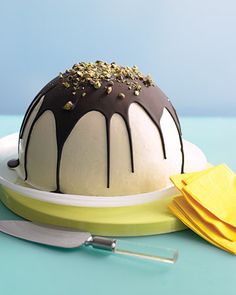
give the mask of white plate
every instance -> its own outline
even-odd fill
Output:
[[[17,152],[18,144],[18,134],[17,133],[4,137],[0,139],[0,184],[18,193],[30,198],[46,202],[58,204],[71,206],[88,207],[117,207],[130,206],[142,204],[147,203],[167,197],[175,195],[179,192],[174,186],[170,186],[164,189],[147,193],[133,195],[104,197],[105,196],[88,196],[67,194],[53,193],[45,191],[38,190],[31,187],[20,179],[17,174],[14,170],[8,168],[7,163],[8,160],[14,158],[18,158]]]

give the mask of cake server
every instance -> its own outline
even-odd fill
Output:
[[[94,236],[88,232],[84,232],[66,228],[37,224],[28,221],[12,220],[0,220],[0,231],[15,237],[38,243],[57,247],[68,248],[74,248],[82,246],[91,246],[94,248],[106,251],[110,251],[111,253],[125,255],[157,262],[169,263],[172,264],[176,262],[178,255],[178,251],[173,249],[156,247],[155,246],[137,243],[117,239]]]

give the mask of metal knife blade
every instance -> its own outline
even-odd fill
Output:
[[[0,231],[12,236],[34,242],[47,245],[66,248],[73,248],[78,247],[85,243],[92,235],[88,232],[80,232],[76,230],[72,230],[64,228],[54,227],[45,225],[41,226],[28,221],[12,220],[0,220]]]

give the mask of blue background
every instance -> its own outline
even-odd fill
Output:
[[[40,1],[1,1],[0,22],[0,34],[1,38],[0,51],[0,83],[1,87],[0,104],[0,114],[24,113],[27,106],[39,90],[52,78],[65,69],[80,61],[94,61],[98,59],[117,62],[126,65],[138,65],[144,73],[151,73],[159,86],[171,99],[180,115],[226,115],[231,116],[236,114],[236,91],[235,87],[236,65],[236,3],[232,0],[221,1],[205,0],[192,1],[186,0],[170,0],[156,1],[152,0],[86,1],[60,1],[56,0]]]

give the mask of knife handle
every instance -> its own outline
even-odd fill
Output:
[[[172,264],[175,263],[178,257],[178,251],[174,249],[157,247],[155,246],[140,243],[136,243],[124,240],[112,239],[97,236],[93,236],[87,241],[86,245],[90,245],[94,248],[111,251],[116,254],[129,256],[152,261],[159,262],[168,263]]]

